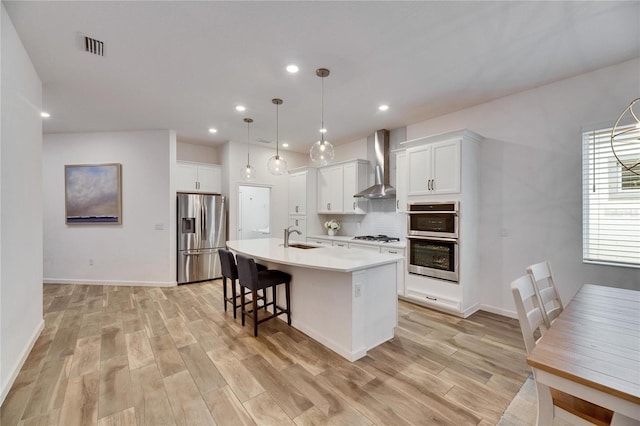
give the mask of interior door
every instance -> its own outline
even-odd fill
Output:
[[[239,207],[238,205],[239,224],[238,234],[240,239],[251,239],[268,238],[270,235],[270,188],[266,187],[243,185],[239,185]]]

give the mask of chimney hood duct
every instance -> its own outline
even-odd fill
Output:
[[[353,197],[373,199],[395,199],[396,195],[396,190],[390,185],[389,176],[389,131],[385,129],[375,131],[374,138],[374,148],[375,160],[374,164],[375,170],[375,184],[372,186],[354,195]]]

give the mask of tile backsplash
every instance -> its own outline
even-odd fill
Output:
[[[376,235],[381,234],[399,238],[404,241],[406,234],[406,214],[402,213],[396,213],[395,206],[395,199],[389,199],[385,200],[368,200],[368,213],[365,215],[320,215],[323,222],[330,219],[335,219],[341,222],[341,228],[336,235],[343,236],[370,235]]]

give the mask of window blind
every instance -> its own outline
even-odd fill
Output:
[[[640,267],[640,177],[621,166],[612,149],[611,140],[612,128],[583,132],[583,261],[633,267]],[[628,126],[624,128],[618,127],[617,131],[627,132],[622,140],[614,143],[615,153],[622,162],[630,167],[640,161],[640,130],[635,126]],[[640,165],[632,169],[640,173]]]

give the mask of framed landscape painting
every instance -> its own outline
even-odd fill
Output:
[[[80,165],[65,165],[65,211],[67,224],[122,224],[121,187],[121,164],[112,163],[110,164]]]

